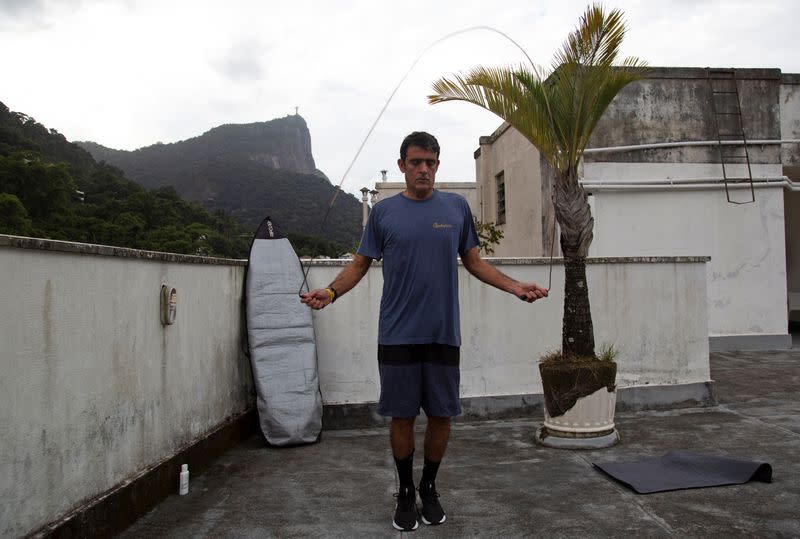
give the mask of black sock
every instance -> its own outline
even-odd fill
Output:
[[[441,462],[435,462],[430,460],[426,457],[424,460],[424,464],[421,482],[420,483],[421,485],[428,484],[435,484],[435,479]]]
[[[411,488],[413,490],[414,486],[413,475],[413,461],[414,451],[412,450],[411,454],[402,460],[394,458],[398,474],[400,486],[401,489],[405,487]]]

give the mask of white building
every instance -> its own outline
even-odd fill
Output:
[[[464,197],[467,201],[474,215],[478,215],[477,211],[479,202],[475,182],[440,182],[436,181],[436,188],[443,191],[456,193]],[[377,200],[381,200],[397,194],[401,192],[406,188],[406,184],[401,181],[383,181],[375,183],[375,189],[377,192]]]
[[[752,69],[718,72],[694,68],[654,68],[646,78],[630,85],[614,101],[598,125],[584,158],[583,176],[595,219],[594,239],[589,256],[711,256],[708,271],[708,306],[711,349],[759,349],[791,347],[788,319],[800,320],[800,183],[800,112],[800,75],[784,74],[775,69]],[[514,129],[503,123],[491,136],[480,138],[480,148],[475,152],[479,219],[497,223],[506,236],[494,252],[499,256],[549,256],[554,231],[549,170],[535,148]],[[744,154],[739,119],[746,137],[752,180],[729,188],[731,201],[726,196],[720,152],[725,152],[727,178],[749,177],[747,159],[730,157]],[[720,150],[719,139],[731,141]]]

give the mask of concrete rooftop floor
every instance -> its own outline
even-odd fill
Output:
[[[789,351],[718,353],[711,356],[712,378],[717,381],[718,407],[617,414],[617,425],[624,439],[617,447],[594,451],[576,451],[541,448],[533,443],[532,435],[541,418],[456,424],[436,483],[448,517],[444,525],[429,527],[423,524],[412,534],[419,537],[799,537],[800,529],[800,348]],[[267,449],[258,436],[227,452],[203,475],[192,479],[188,496],[173,495],[123,533],[122,537],[395,537],[402,534],[391,527],[396,485],[386,428],[343,431],[325,431],[320,444],[286,449]],[[660,455],[672,449],[684,449],[769,462],[773,468],[773,482],[639,495],[594,469],[591,462],[630,460]],[[415,480],[420,476],[421,457],[415,465]],[[421,455],[421,431],[418,427],[417,446]]]

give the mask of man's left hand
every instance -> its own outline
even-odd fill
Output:
[[[315,289],[300,295],[300,301],[315,310],[320,310],[331,303],[332,303],[331,297],[327,289]]]

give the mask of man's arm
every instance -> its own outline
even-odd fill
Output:
[[[530,303],[540,298],[547,297],[548,293],[547,289],[541,287],[534,283],[523,283],[511,278],[480,257],[479,247],[475,247],[462,254],[461,259],[466,269],[474,276],[480,280],[499,289],[512,294],[521,299]]]
[[[371,265],[373,259],[360,254],[356,254],[353,259],[337,276],[327,289],[316,289],[300,295],[302,303],[309,305],[313,309],[319,310],[331,303],[333,299],[328,289],[334,289],[337,298],[343,295],[354,287],[364,276]]]

